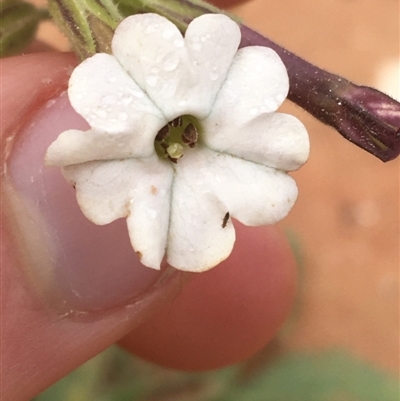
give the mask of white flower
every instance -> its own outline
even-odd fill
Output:
[[[97,54],[81,63],[74,71],[69,82],[69,98],[74,109],[87,120],[91,127],[89,131],[70,130],[62,133],[47,151],[46,165],[62,166],[65,177],[76,186],[78,204],[89,220],[100,226],[126,216],[132,246],[140,256],[143,264],[158,269],[165,253],[169,264],[180,270],[203,271],[216,265],[229,256],[236,238],[231,217],[249,225],[273,224],[286,216],[297,198],[296,183],[285,173],[301,166],[308,158],[309,142],[305,128],[295,117],[275,112],[288,94],[288,79],[285,67],[275,52],[263,47],[248,47],[238,50],[241,37],[239,26],[225,15],[203,15],[190,23],[184,38],[174,24],[157,14],[142,14],[126,18],[118,27],[112,42],[113,55]],[[177,127],[180,116],[184,116],[182,127]],[[194,124],[182,133],[190,121]]]

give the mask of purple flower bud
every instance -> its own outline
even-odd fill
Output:
[[[347,139],[368,152],[374,155],[383,161],[388,161],[397,157],[400,152],[400,103],[375,89],[356,85],[341,77],[320,69],[297,56],[287,51],[268,39],[246,27],[242,26],[242,41],[241,46],[258,45],[273,48],[279,55],[287,67],[290,83],[290,89],[288,98],[322,122],[333,127]]]

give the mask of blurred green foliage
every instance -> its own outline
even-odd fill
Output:
[[[16,0],[0,0],[0,57],[6,57],[17,54],[22,51],[25,50],[34,39],[40,22],[49,18],[47,10],[36,8],[34,5],[24,1]]]
[[[184,373],[158,367],[134,358],[117,347],[112,347],[76,370],[33,400],[36,401],[192,401],[370,401],[400,401],[399,384],[396,379],[380,371],[371,365],[351,356],[344,352],[333,351],[316,354],[298,353],[288,353],[268,362],[249,373],[249,365],[245,364],[212,372],[202,373]]]

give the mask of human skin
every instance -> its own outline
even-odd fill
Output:
[[[69,74],[77,62],[72,54],[40,53],[1,60],[1,160],[2,164],[1,209],[1,320],[2,325],[1,398],[18,401],[30,399],[95,355],[118,341],[128,350],[157,363],[187,370],[210,369],[231,364],[246,358],[266,344],[275,334],[290,312],[295,292],[295,263],[284,235],[275,227],[248,228],[236,223],[237,241],[232,256],[212,271],[201,274],[184,274],[174,271],[167,277],[141,266],[126,243],[123,221],[105,228],[94,226],[84,220],[74,200],[74,192],[56,170],[43,168],[42,155],[47,145],[66,127],[83,129],[86,123],[74,113],[62,92],[66,89]]]

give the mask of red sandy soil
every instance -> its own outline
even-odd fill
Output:
[[[305,281],[302,290],[303,305],[300,320],[288,341],[290,346],[303,349],[318,349],[332,346],[343,347],[365,359],[396,372],[399,368],[399,160],[384,164],[341,138],[334,130],[323,125],[298,108],[288,103],[283,109],[298,116],[308,128],[311,139],[311,154],[308,163],[295,174],[300,193],[297,204],[282,226],[295,231],[302,245]],[[386,66],[399,62],[399,2],[388,0],[332,0],[320,1],[312,0],[292,1],[254,0],[233,10],[249,25],[312,63],[364,85],[372,86],[385,85],[378,77],[383,74],[385,82],[392,82],[381,89],[398,96],[400,92],[400,69],[388,71]]]

